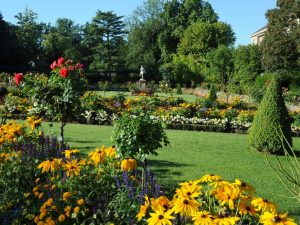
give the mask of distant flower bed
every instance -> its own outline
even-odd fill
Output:
[[[112,97],[107,97],[99,96],[95,91],[88,91],[80,96],[80,106],[77,107],[72,119],[74,122],[96,124],[112,124],[114,120],[124,113],[128,113],[133,115],[137,115],[144,112],[151,113],[153,117],[164,122],[168,128],[177,129],[199,130],[210,131],[233,132],[245,133],[251,125],[256,111],[256,107],[240,100],[238,97],[229,103],[212,100],[208,95],[199,99],[194,103],[190,103],[180,98],[166,97],[162,98],[156,97],[146,97],[126,98],[122,93]],[[31,85],[38,81],[42,86],[46,81],[45,75],[38,75],[31,77],[24,75],[26,82],[21,83],[6,96],[4,104],[0,106],[0,113],[3,118],[23,118],[29,115],[37,115],[52,120],[56,120],[59,116],[54,113],[50,114],[46,105],[41,104],[34,99],[29,98],[25,95],[32,90]],[[292,129],[296,135],[300,130],[300,113],[294,110],[290,115],[292,123]],[[35,82],[31,83],[31,79],[35,79]]]

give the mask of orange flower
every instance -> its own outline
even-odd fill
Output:
[[[130,171],[134,170],[137,166],[137,161],[134,159],[127,158],[127,159],[122,160],[121,163],[121,169],[124,171]]]

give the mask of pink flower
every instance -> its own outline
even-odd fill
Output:
[[[60,66],[65,62],[63,61],[65,61],[63,57],[60,57],[57,61],[57,65]]]
[[[56,61],[54,61],[50,66],[50,68],[53,69],[51,70],[56,69],[57,65]]]
[[[74,70],[74,66],[72,65],[70,65],[69,68],[70,71]]]
[[[68,77],[69,71],[67,68],[62,68],[61,67],[60,72],[61,77],[66,78]]]
[[[83,68],[83,64],[79,63],[77,63],[75,67],[76,70],[82,69]]]
[[[14,80],[17,86],[18,85],[19,85],[21,81],[23,78],[23,74],[21,73],[15,73],[14,76]]]

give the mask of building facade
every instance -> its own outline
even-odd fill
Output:
[[[264,38],[266,32],[268,28],[267,29],[267,25],[265,26],[254,33],[250,36],[251,40],[251,43],[254,44],[260,44],[261,42]]]

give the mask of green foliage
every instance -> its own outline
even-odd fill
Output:
[[[80,35],[81,30],[79,26],[74,24],[74,21],[64,18],[60,18],[56,20],[56,25],[50,29],[49,33],[45,34],[43,37],[43,42],[44,50],[48,60],[51,61],[60,57],[72,58],[74,60],[79,61],[80,55],[79,51],[80,47],[80,43],[82,40],[81,33]]]
[[[137,158],[143,161],[151,154],[157,155],[156,149],[163,147],[162,144],[165,145],[169,144],[166,134],[160,121],[156,121],[147,114],[143,114],[135,116],[130,116],[125,114],[116,121],[115,126],[113,141],[115,145],[117,151],[119,155],[123,158],[129,157],[130,158]]]
[[[172,88],[170,82],[166,80],[163,80],[159,82],[159,89],[162,93],[171,94],[172,94]]]
[[[233,76],[233,80],[243,93],[247,93],[248,94],[249,89],[251,89],[256,78],[262,73],[261,62],[261,50],[259,46],[257,45],[247,45],[245,46],[241,45],[239,46],[233,50],[233,61],[234,67]]]
[[[111,77],[113,72],[119,70],[124,67],[124,62],[122,54],[122,49],[125,43],[124,37],[126,33],[125,29],[125,25],[123,21],[123,17],[117,15],[111,11],[105,12],[98,10],[96,14],[91,23],[87,24],[85,29],[85,33],[84,44],[88,51],[84,54],[90,70],[104,73]]]
[[[249,144],[254,148],[259,151],[263,151],[276,154],[282,154],[285,148],[292,145],[292,141],[291,126],[289,117],[288,112],[283,99],[280,82],[278,77],[274,76],[267,88],[266,94],[265,94],[257,111],[252,125],[250,129],[249,140]],[[282,131],[285,140],[281,140],[279,133]]]
[[[98,82],[98,87],[99,87],[101,91],[105,92],[109,90],[109,85],[110,85],[108,81],[102,81]]]
[[[219,45],[217,48],[207,53],[206,57],[208,61],[207,76],[206,78],[207,80],[219,85],[224,91],[228,91],[227,90],[226,86],[229,84],[232,79],[233,64],[232,59],[232,49],[224,45]]]
[[[164,28],[159,35],[159,47],[161,51],[162,55],[162,59],[163,63],[169,63],[172,59],[172,54],[176,53],[178,45],[185,31],[188,27],[194,23],[199,21],[212,23],[217,22],[218,18],[217,14],[214,11],[210,3],[206,1],[192,0],[185,0],[183,1],[173,0],[165,3],[163,11],[161,15],[163,20]]]
[[[290,71],[295,70],[299,70],[299,43],[300,39],[299,30],[299,25],[297,21],[300,17],[300,2],[296,0],[287,1],[279,0],[277,2],[277,8],[270,10],[265,14],[268,20],[268,30],[262,43],[262,64],[264,69],[271,71],[285,70]]]
[[[266,88],[267,86],[275,75],[274,73],[266,73],[262,74],[256,78],[254,84],[251,86],[249,91],[248,91],[251,98],[254,103],[259,104],[261,101],[266,91]]]
[[[182,90],[181,86],[178,82],[176,89],[176,94],[182,95],[181,94],[183,93]]]

